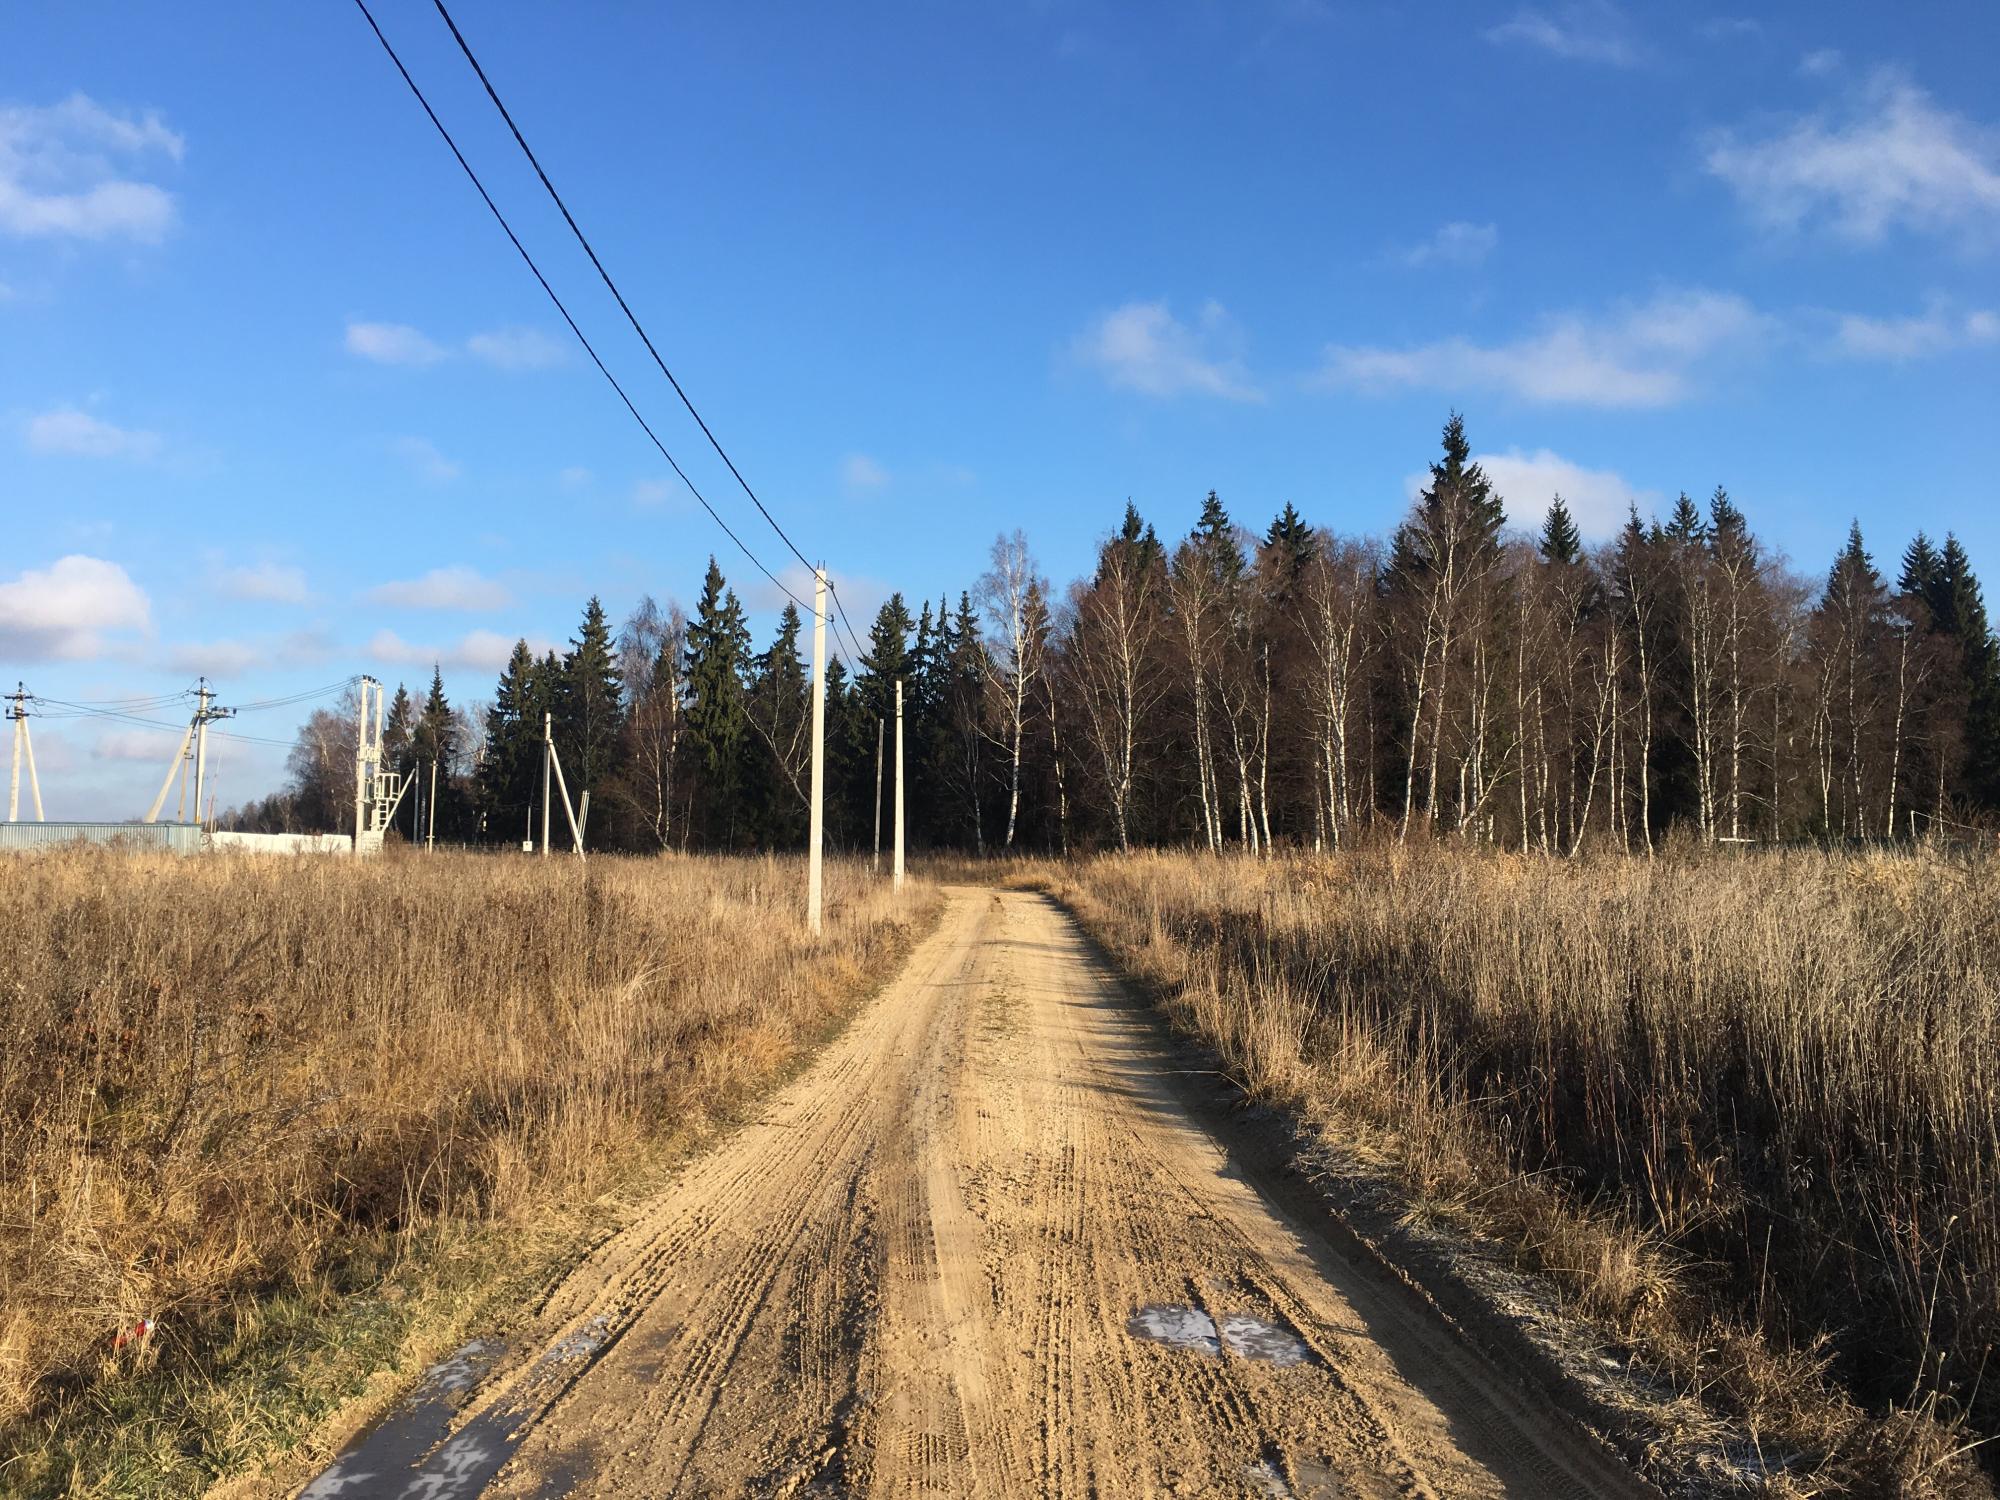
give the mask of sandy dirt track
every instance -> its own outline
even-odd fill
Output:
[[[1056,904],[1037,894],[961,889],[898,980],[757,1119],[685,1170],[639,1223],[602,1247],[558,1289],[532,1337],[538,1352],[482,1394],[460,1430],[419,1468],[323,1493],[518,1496],[928,1493],[962,1495],[1602,1496],[1641,1493],[1620,1463],[1495,1371],[1377,1270],[1349,1263],[1254,1181],[1183,1105],[1177,1060]]]

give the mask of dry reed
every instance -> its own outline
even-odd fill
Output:
[[[1925,851],[1860,855],[1793,852],[1560,862],[1426,844],[1271,862],[1165,854],[1100,859],[1058,874],[1071,900],[1124,960],[1160,986],[1177,1018],[1215,1046],[1246,1087],[1316,1120],[1340,1149],[1389,1163],[1416,1202],[1503,1241],[1688,1385],[1728,1404],[1748,1427],[1817,1451],[1817,1485],[1906,1493],[1948,1492],[1969,1473],[1951,1447],[2000,1430],[2000,1372],[1986,1380],[2000,1314],[2000,867]],[[1873,1417],[1814,1394],[1827,1364]]]
[[[198,1378],[205,1331],[246,1302],[314,1283],[360,1237],[402,1246],[439,1224],[527,1220],[553,1201],[596,1194],[663,1138],[684,1139],[778,1074],[794,1052],[893,967],[911,928],[935,910],[935,892],[922,884],[900,901],[858,867],[830,866],[828,930],[815,941],[801,923],[803,871],[796,861],[676,858],[549,863],[467,854],[361,862],[230,857],[181,861],[78,850],[0,864],[0,922],[10,958],[0,1005],[0,1429],[30,1444],[39,1425],[135,1362],[179,1360]],[[159,1325],[152,1337],[114,1348],[144,1318]]]

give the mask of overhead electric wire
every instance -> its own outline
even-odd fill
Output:
[[[637,423],[703,509],[755,567],[788,598],[809,611],[811,607],[780,580],[734,532],[679,465],[604,362],[529,253],[374,18],[365,0],[354,0],[386,54],[507,237],[571,331]]]
[[[491,100],[590,261],[654,361],[708,441],[752,503],[800,563],[811,570],[814,566],[760,499],[721,444],[666,363],[590,243],[441,0],[434,0],[434,5]]]
[[[253,712],[290,706],[328,696],[351,686],[359,680],[359,674],[354,674],[336,682],[319,687],[272,699],[235,704],[236,712]]]

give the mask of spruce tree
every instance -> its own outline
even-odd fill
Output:
[[[1706,546],[1709,533],[1699,508],[1683,490],[1679,495],[1665,529],[1665,538],[1687,547]]]
[[[806,670],[798,655],[803,622],[795,605],[787,601],[772,644],[756,658],[747,709],[756,734],[747,748],[748,800],[752,803],[761,844],[787,848],[803,841],[809,809],[799,794],[810,775],[810,702]]]
[[[1934,626],[1956,639],[1965,685],[1966,762],[1964,792],[1975,804],[1984,809],[2000,808],[2000,643],[1996,643],[1978,581],[1971,570],[1969,558],[1956,536],[1949,533],[1939,558],[1932,607]]]
[[[1546,514],[1539,545],[1540,554],[1548,562],[1566,565],[1578,562],[1582,552],[1581,536],[1568,508],[1559,493],[1554,496]]]
[[[732,848],[748,831],[744,818],[742,776],[746,739],[749,733],[744,676],[750,652],[750,640],[742,606],[711,555],[696,613],[688,625],[685,666],[688,699],[687,736],[693,759],[701,777],[703,791],[694,804],[694,825],[711,844]]]
[[[434,664],[433,681],[412,732],[413,772],[420,777],[426,806],[434,795],[437,803],[434,811],[426,811],[423,827],[416,831],[420,839],[434,826],[438,837],[456,839],[464,836],[462,805],[455,777],[455,758],[457,750],[457,725],[442,686],[441,670]]]
[[[1898,582],[1898,592],[1922,601],[1931,613],[1933,628],[1938,628],[1934,600],[1941,562],[1938,552],[1925,533],[1920,529],[1903,555],[1901,571]]]
[[[555,736],[572,799],[579,801],[585,789],[594,791],[593,801],[602,801],[603,791],[616,773],[624,719],[620,675],[608,624],[600,600],[594,595],[586,605],[580,628],[562,662],[554,693]]]
[[[416,720],[415,707],[404,685],[399,683],[386,715],[382,732],[383,753],[388,767],[407,777],[414,773],[416,762],[411,742]],[[417,798],[411,794],[403,798],[395,821],[398,828],[403,828],[407,818],[409,835],[414,840],[418,810]]]
[[[480,802],[487,840],[509,844],[525,836],[531,804],[538,790],[540,724],[530,722],[534,707],[536,663],[524,639],[518,640],[496,686],[493,703],[487,714],[486,754],[479,773]]]
[[[1234,525],[1215,490],[1211,489],[1206,495],[1192,538],[1208,557],[1218,576],[1226,581],[1232,581],[1243,575],[1245,560],[1236,538]]]

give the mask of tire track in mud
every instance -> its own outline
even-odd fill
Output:
[[[634,1227],[598,1248],[548,1299],[525,1345],[543,1352],[493,1383],[446,1441],[353,1485],[316,1481],[313,1496],[1030,1495],[1592,1496],[1647,1493],[1609,1453],[1514,1389],[1450,1330],[1320,1238],[1187,1111],[1158,1035],[1059,908],[1039,895],[955,890],[942,923],[883,994],[753,1121],[687,1168]],[[1194,1331],[1178,1347],[1138,1336],[1156,1327]]]

